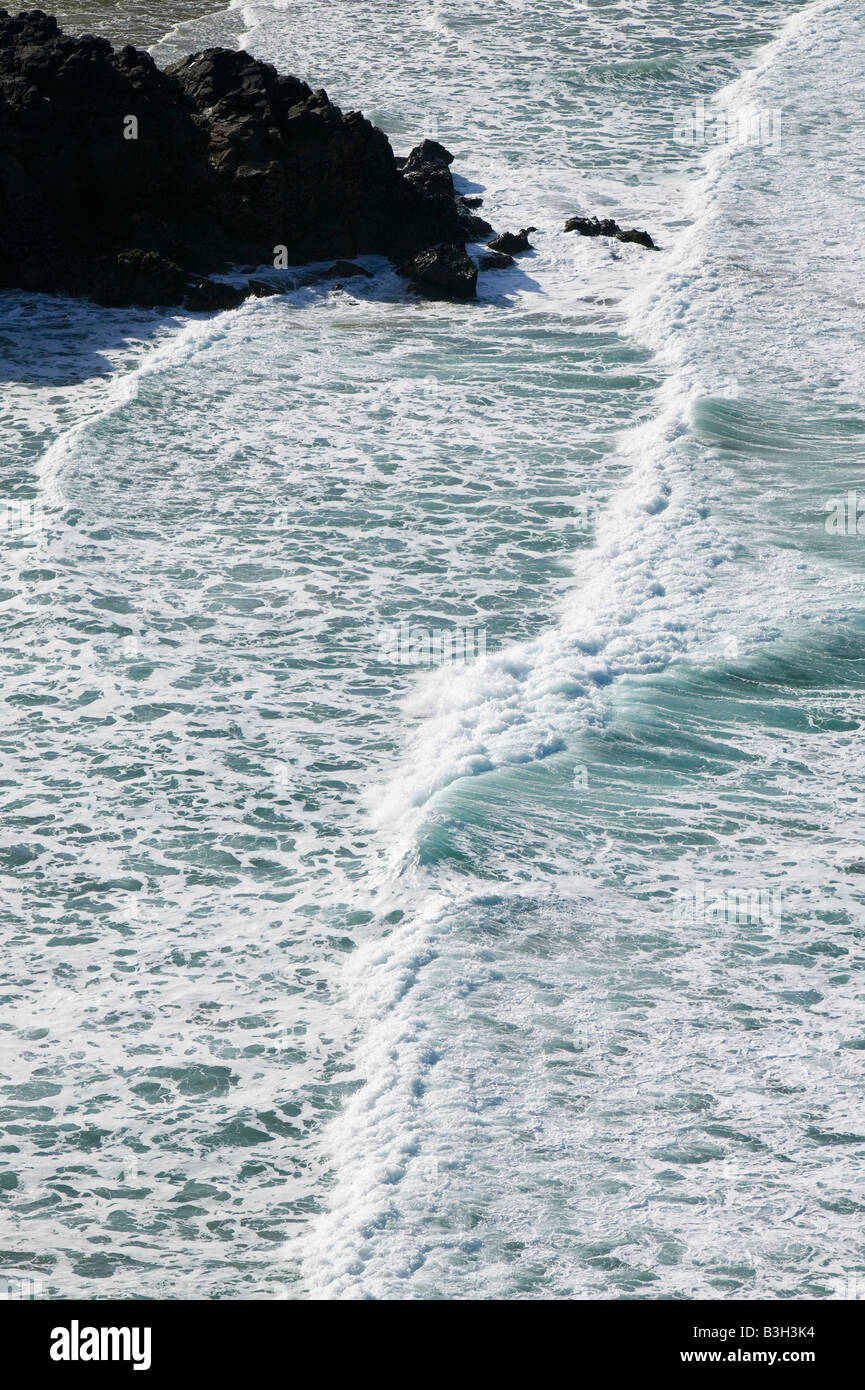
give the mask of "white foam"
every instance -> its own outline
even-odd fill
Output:
[[[405,756],[376,802],[381,826],[391,834],[391,862],[379,882],[416,906],[403,927],[365,947],[351,978],[351,1005],[371,1024],[359,1058],[368,1081],[330,1132],[337,1178],[328,1212],[304,1238],[305,1285],[318,1297],[419,1296],[429,1287],[452,1296],[501,1296],[508,1268],[490,1261],[460,1284],[460,1273],[472,1267],[470,1240],[436,1214],[454,1215],[461,1194],[467,1206],[495,1204],[498,1184],[511,1196],[500,1223],[554,1279],[559,1253],[558,1228],[542,1229],[544,1202],[507,1188],[507,1156],[522,1164],[532,1120],[548,1109],[544,1096],[501,1095],[486,1068],[480,1015],[461,1021],[454,972],[483,977],[483,952],[468,965],[469,947],[459,943],[454,903],[467,910],[466,888],[441,874],[427,876],[416,864],[417,833],[458,779],[546,757],[565,746],[589,720],[602,719],[621,679],[657,671],[733,632],[750,644],[776,634],[778,613],[795,627],[798,599],[792,582],[798,556],[768,547],[757,588],[748,568],[723,583],[741,539],[712,519],[709,501],[731,479],[710,474],[688,431],[694,402],[707,395],[712,342],[703,343],[694,297],[722,282],[706,271],[706,234],[721,210],[717,185],[734,154],[727,151],[708,156],[689,206],[690,226],[659,262],[648,288],[629,301],[629,329],[662,353],[669,377],[658,395],[656,418],[624,436],[619,452],[631,471],[599,520],[594,548],[575,562],[576,584],[564,597],[556,625],[534,639],[489,655],[464,671],[444,670],[424,677],[405,702],[407,728]],[[743,99],[800,39],[807,44],[825,13],[844,6],[820,3],[793,17],[746,77],[720,94],[719,100]],[[698,1220],[683,1219],[693,1251],[691,1297],[701,1269],[725,1252],[739,1260],[747,1212],[729,1203],[722,1229],[713,1225],[710,1251]],[[694,1051],[694,1036],[673,1020],[638,1065],[626,1094],[660,1089],[670,1058]],[[512,1133],[500,1128],[501,1158],[491,1162],[464,1106],[481,1094],[488,1100],[493,1129],[497,1104],[523,1126],[518,1146]],[[574,1238],[601,1240],[623,1216],[620,1208],[598,1192],[592,1205],[560,1214]],[[740,1063],[720,1045],[716,1056],[692,1059],[686,1084],[720,1087]],[[573,1145],[587,1144],[586,1165],[593,1162],[591,1126],[575,1122],[578,1132],[560,1145],[568,1185],[583,1182]],[[417,1178],[422,1160],[434,1156],[467,1176],[459,1191]],[[597,896],[590,901],[594,923],[636,912],[634,899]],[[648,1148],[665,1140],[661,1115],[638,1111]],[[448,1080],[435,1084],[435,1044],[445,1034],[449,1044]],[[544,1191],[558,1184],[558,1168],[548,1153],[534,1177]],[[756,1260],[755,1297],[772,1284],[772,1255]],[[572,884],[567,922],[579,922],[585,885]],[[528,1022],[518,1065],[532,1072]],[[431,1079],[436,1091],[423,1118],[420,1098]],[[639,1239],[652,1240],[659,1216],[648,1217]],[[504,972],[507,952],[498,954],[495,965]],[[448,1083],[460,1096],[448,1107]],[[559,1296],[575,1296],[564,1283]]]

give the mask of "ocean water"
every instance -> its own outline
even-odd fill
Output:
[[[56,1298],[717,1299],[862,1297],[865,1275],[862,1232],[865,619],[861,600],[865,357],[861,284],[865,20],[853,0],[626,0],[606,2],[246,3],[174,30],[154,50],[162,61],[211,42],[238,43],[374,118],[401,154],[426,134],[449,145],[459,182],[500,230],[535,223],[534,250],[511,271],[481,274],[478,305],[419,303],[384,261],[339,291],[286,271],[285,294],[214,318],[121,311],[9,292],[2,293],[3,419],[2,1064],[0,1275]],[[592,213],[651,230],[661,252],[562,233],[570,214]],[[437,659],[469,630],[469,662]]]
[[[54,15],[65,32],[72,35],[89,33],[106,37],[117,47],[130,43],[138,47],[157,48],[166,43],[179,43],[183,51],[194,51],[194,41],[191,49],[183,44],[183,34],[208,11],[220,13],[225,9],[219,0],[103,0],[60,0],[44,7],[47,12]]]

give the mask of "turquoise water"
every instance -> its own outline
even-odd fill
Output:
[[[536,224],[535,251],[510,272],[481,275],[478,306],[419,304],[383,261],[341,292],[308,285],[212,319],[157,316],[4,293],[4,685],[2,825],[4,995],[2,1257],[6,1277],[40,1279],[48,1297],[395,1298],[825,1298],[862,1278],[863,753],[862,536],[825,522],[861,481],[863,352],[860,240],[863,22],[851,0],[817,3],[442,4],[246,4],[173,33],[160,58],[213,41],[238,42],[374,117],[402,154],[423,134],[443,140],[497,228]],[[393,658],[395,632],[482,635],[470,665],[426,668]],[[560,232],[577,211],[649,228],[662,253]],[[757,112],[757,140],[683,140],[684,115],[728,133],[742,110]]]

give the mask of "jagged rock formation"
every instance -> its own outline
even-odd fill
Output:
[[[355,110],[344,114],[326,95],[242,52],[211,48],[161,72],[149,55],[127,45],[116,52],[104,38],[64,36],[54,19],[37,10],[13,16],[0,9],[0,286],[83,295],[111,304],[182,304],[195,309],[225,308],[245,295],[206,277],[236,265],[290,265],[376,252],[410,268],[415,258],[435,247],[436,254],[418,263],[418,285],[444,294],[449,274],[460,298],[471,280],[459,259],[481,220],[456,203],[449,165],[454,157],[435,141],[425,141],[398,163],[385,135]]]

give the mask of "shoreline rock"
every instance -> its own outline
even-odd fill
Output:
[[[592,237],[607,236],[626,243],[635,243],[652,250],[659,249],[647,231],[635,229],[624,230],[612,219],[603,219],[575,216],[566,221],[563,230],[567,232],[575,231],[582,235]]]
[[[287,267],[313,261],[347,261],[364,254],[385,255],[397,266],[416,267],[419,287],[466,298],[469,282],[464,245],[485,222],[457,203],[450,168],[454,156],[436,141],[426,140],[398,162],[386,136],[358,111],[343,112],[325,93],[241,51],[212,48],[161,71],[149,54],[127,45],[116,51],[105,38],[64,36],[55,19],[38,10],[12,16],[0,9],[0,287],[84,296],[111,305],[135,304],[208,310],[231,307],[257,288],[238,289],[208,278],[238,265]]]
[[[484,218],[460,208],[460,220],[466,240],[474,242],[479,241],[493,232],[493,227]]]
[[[534,249],[529,241],[529,234],[537,229],[533,227],[521,229],[518,233],[507,232],[495,237],[487,243],[489,250],[511,256]]]
[[[477,268],[466,253],[463,246],[445,243],[424,250],[400,268],[400,272],[410,280],[419,293],[430,299],[466,300],[476,298]]]
[[[486,271],[491,270],[497,270],[511,268],[515,263],[514,256],[493,251],[487,253],[482,256],[479,262],[479,269]]]

